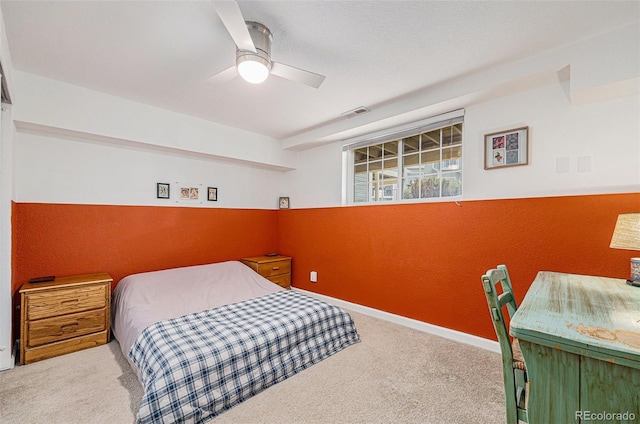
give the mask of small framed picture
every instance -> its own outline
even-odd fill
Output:
[[[194,204],[198,203],[202,204],[204,200],[204,195],[205,191],[202,183],[196,183],[174,182],[174,196],[176,204]]]
[[[199,188],[197,187],[180,187],[180,199],[183,200],[197,200],[199,196]]]
[[[170,197],[170,184],[168,183],[157,183],[157,198],[164,199],[169,199]]]
[[[528,152],[529,146],[528,137],[529,127],[521,127],[505,131],[488,134],[484,136],[485,148],[485,163],[484,168],[485,170],[511,166],[528,165]]]
[[[289,197],[280,197],[279,200],[279,208],[282,209],[286,209],[290,208],[290,204]]]
[[[217,201],[217,190],[219,190],[215,187],[208,187],[207,194],[207,200],[210,201]]]

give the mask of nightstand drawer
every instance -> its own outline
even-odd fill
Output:
[[[292,258],[290,257],[277,255],[277,256],[269,255],[254,257],[242,258],[241,261],[262,276],[286,289],[290,289],[291,285],[291,280]]]
[[[34,321],[29,321],[27,325],[27,333],[28,347],[33,347],[42,345],[102,331],[106,330],[106,310],[104,309],[66,315]]]
[[[110,303],[112,278],[106,273],[96,273],[55,278],[54,280],[40,283],[25,282],[20,289],[21,309],[20,332],[20,363],[24,365],[37,361],[108,343],[110,339]]]
[[[105,308],[107,299],[106,292],[108,288],[105,284],[100,285],[52,290],[29,294],[26,299],[26,312],[28,320],[34,320],[58,315]]]
[[[291,279],[290,274],[286,274],[284,275],[283,275],[268,277],[268,281],[269,280],[273,282],[286,289],[290,289],[291,283]]]
[[[281,260],[267,263],[258,264],[257,272],[261,275],[268,278],[274,276],[285,274],[290,274],[291,270],[291,260]]]
[[[21,360],[26,364],[78,351],[83,349],[95,347],[109,342],[109,334],[106,330],[98,333],[86,335],[81,337],[69,339],[64,341],[48,344],[37,347],[25,349]]]

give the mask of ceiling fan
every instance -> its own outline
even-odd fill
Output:
[[[257,22],[245,21],[240,10],[237,2],[232,0],[213,1],[215,9],[234,42],[236,46],[236,65],[220,72],[209,79],[211,81],[223,82],[232,78],[239,74],[244,80],[255,84],[263,82],[271,74],[316,88],[320,86],[326,77],[324,76],[277,62],[271,61],[271,46],[273,38],[269,29],[264,25]]]

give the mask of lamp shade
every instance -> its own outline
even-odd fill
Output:
[[[631,250],[640,250],[640,213],[628,213],[624,214],[619,214],[614,231],[610,246],[612,248]]]
[[[253,58],[240,61],[237,65],[238,72],[242,78],[246,81],[254,84],[258,84],[264,82],[269,75],[269,68],[260,60],[254,60]]]

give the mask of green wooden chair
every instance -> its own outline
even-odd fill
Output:
[[[527,377],[525,363],[517,339],[511,340],[505,320],[504,308],[508,313],[510,318],[516,313],[517,306],[506,265],[499,265],[494,269],[489,269],[486,274],[482,276],[482,281],[491,316],[501,349],[506,402],[507,424],[516,424],[518,420],[528,422],[526,406]]]

